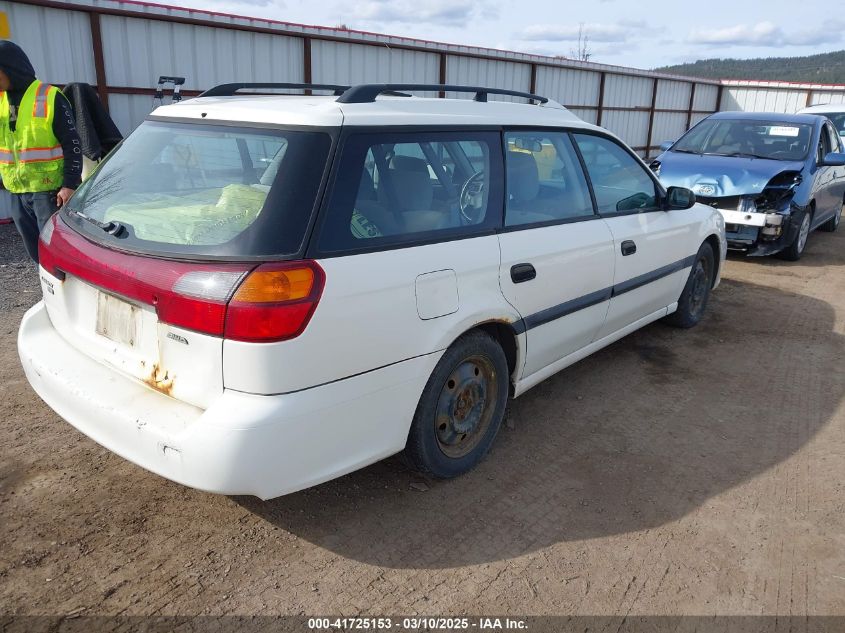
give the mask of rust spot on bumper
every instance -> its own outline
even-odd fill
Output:
[[[172,391],[175,377],[167,370],[163,368],[157,363],[154,363],[149,374],[143,377],[143,381],[152,388],[166,395],[172,395]]]

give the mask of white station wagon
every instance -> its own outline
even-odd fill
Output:
[[[686,328],[699,322],[727,251],[722,216],[682,188],[663,189],[646,165],[620,140],[543,97],[503,90],[435,85],[314,86],[299,84],[230,84],[211,89],[199,98],[159,108],[109,157],[44,229],[39,248],[43,299],[26,314],[20,327],[19,351],[28,380],[44,401],[71,424],[108,449],[163,477],[207,491],[270,498],[318,484],[402,451],[416,470],[438,477],[452,477],[470,470],[487,453],[500,427],[507,402],[557,372],[642,326],[662,318]],[[475,92],[474,99],[416,98],[397,91]],[[282,88],[336,93],[328,96],[265,94]],[[487,102],[488,93],[524,98],[530,103]]]

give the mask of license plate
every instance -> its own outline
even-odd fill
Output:
[[[111,340],[134,348],[138,340],[138,322],[140,309],[134,305],[103,292],[98,292],[96,329],[97,333]]]

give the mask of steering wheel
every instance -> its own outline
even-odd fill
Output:
[[[459,199],[459,207],[462,220],[469,224],[476,224],[482,219],[480,216],[484,209],[484,199],[485,187],[484,178],[485,174],[482,170],[475,173],[466,180],[462,186]]]

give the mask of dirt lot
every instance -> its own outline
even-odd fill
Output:
[[[451,482],[421,481],[394,458],[319,487],[269,502],[204,494],[163,480],[107,452],[55,416],[28,388],[16,355],[15,334],[23,311],[38,298],[35,268],[26,263],[12,226],[0,226],[0,614],[485,614],[845,614],[845,234],[813,233],[805,258],[799,263],[731,258],[703,326],[683,332],[656,323],[563,372],[513,403],[508,423],[489,458],[470,475]]]

